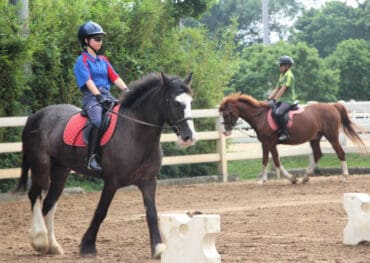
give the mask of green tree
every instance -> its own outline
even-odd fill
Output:
[[[295,90],[300,101],[303,102],[312,100],[323,101],[335,101],[338,87],[338,73],[337,71],[324,68],[323,61],[319,57],[316,49],[310,48],[304,43],[298,43],[295,45],[290,45],[285,42],[280,42],[270,45],[256,44],[244,49],[242,55],[242,60],[239,71],[232,79],[230,83],[228,92],[240,92],[248,94],[262,100],[267,98],[268,92],[274,88],[278,79],[280,73],[276,61],[282,55],[289,55],[294,58],[295,63],[292,68],[296,81],[296,85]]]
[[[355,99],[356,100],[370,100],[370,42],[360,39],[349,39],[351,40],[342,41],[337,47],[333,54],[325,59],[328,68],[337,69],[340,71],[340,76],[338,98],[345,100]]]
[[[0,116],[13,116],[22,113],[21,108],[21,102],[20,98],[23,90],[27,89],[27,77],[25,73],[25,65],[28,60],[27,47],[27,42],[25,38],[21,36],[21,24],[17,16],[17,7],[10,5],[4,1],[0,1],[0,8],[0,69],[1,67],[0,76],[0,101],[1,99],[0,108]]]
[[[321,57],[325,57],[332,53],[341,41],[352,38],[357,39],[361,38],[370,42],[370,36],[369,32],[370,24],[370,0],[366,0],[363,4],[360,4],[357,9],[340,2],[330,2],[320,9],[311,9],[303,13],[296,22],[292,31],[292,39],[297,42],[305,42],[310,46],[314,47],[318,50]]]
[[[166,3],[165,4],[168,11],[168,12],[173,19],[175,25],[178,25],[181,19],[186,18],[192,17],[193,18],[198,18],[202,16],[205,12],[209,10],[209,8],[218,0],[184,0],[180,1],[174,0],[167,0],[162,2]]]
[[[219,4],[214,5],[210,10],[200,21],[212,32],[218,32],[233,23],[233,18],[237,18],[238,30],[236,33],[236,40],[240,42],[243,46],[258,42],[262,42],[261,26],[262,20],[262,0],[225,0],[217,2]],[[283,21],[294,19],[303,8],[302,4],[296,0],[276,0],[272,1],[269,1],[269,7],[270,29],[277,32],[280,34],[284,34],[286,26],[283,25]]]

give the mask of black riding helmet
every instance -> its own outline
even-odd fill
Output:
[[[281,56],[278,61],[277,63],[280,65],[285,65],[292,66],[294,64],[294,60],[289,56],[286,55],[282,56]]]
[[[80,41],[82,47],[84,47],[88,44],[85,43],[85,39],[89,37],[94,35],[101,34],[105,35],[107,33],[105,32],[104,32],[102,27],[98,24],[92,21],[89,21],[80,26],[78,33],[78,38]]]

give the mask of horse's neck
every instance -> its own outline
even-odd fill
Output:
[[[157,98],[159,97],[154,95],[152,96],[146,96],[143,98],[139,98],[137,102],[136,102],[128,108],[127,109],[123,108],[122,110],[129,114],[132,118],[149,123],[154,125],[163,126],[163,121],[161,117],[159,109],[160,109],[160,98]]]
[[[238,105],[238,106],[240,117],[247,121],[256,132],[258,132],[263,129],[267,121],[266,119],[268,111],[265,108],[261,107],[255,107],[242,103]]]

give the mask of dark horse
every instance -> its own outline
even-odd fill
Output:
[[[305,107],[302,113],[294,115],[293,123],[289,131],[289,139],[283,142],[285,144],[296,145],[309,141],[313,152],[313,159],[307,169],[302,182],[305,183],[309,180],[308,176],[313,174],[316,165],[322,155],[320,147],[320,140],[324,135],[332,146],[341,162],[343,178],[345,179],[348,174],[348,170],[344,152],[339,142],[339,130],[342,126],[346,135],[354,142],[360,145],[366,150],[366,146],[358,135],[355,130],[356,126],[349,118],[348,114],[344,106],[339,103],[315,103]],[[229,136],[239,117],[247,121],[256,132],[258,139],[262,144],[263,156],[263,168],[260,183],[265,183],[267,180],[267,166],[269,153],[270,151],[279,177],[281,173],[293,183],[297,182],[296,177],[289,174],[280,163],[277,148],[279,133],[270,127],[267,121],[268,112],[271,108],[265,101],[259,101],[248,95],[237,93],[225,97],[219,107],[219,110],[223,118],[224,134]]]
[[[62,254],[63,250],[56,240],[53,227],[53,221],[58,199],[62,193],[67,177],[71,170],[87,175],[101,177],[104,181],[104,185],[99,202],[92,220],[81,241],[79,253],[83,256],[96,256],[96,240],[99,227],[106,216],[110,204],[117,190],[122,187],[130,185],[135,185],[140,189],[146,209],[146,216],[150,236],[151,254],[153,258],[159,258],[165,248],[160,235],[155,201],[156,183],[156,177],[161,166],[162,154],[160,143],[160,136],[164,125],[168,124],[178,136],[179,145],[190,146],[195,140],[195,134],[191,111],[192,92],[190,85],[192,78],[192,73],[185,80],[172,76],[168,76],[162,73],[149,75],[141,80],[130,85],[131,92],[120,101],[121,105],[118,115],[116,130],[108,143],[101,148],[103,170],[100,175],[87,169],[85,160],[87,153],[87,149],[68,146],[63,142],[63,131],[71,116],[81,111],[75,106],[63,104],[49,106],[37,112],[29,117],[22,133],[23,149],[22,173],[18,189],[26,187],[28,170],[31,169],[32,183],[28,195],[31,202],[32,214],[31,243],[33,247],[37,252],[45,254]],[[42,200],[42,191],[47,191],[46,197]]]

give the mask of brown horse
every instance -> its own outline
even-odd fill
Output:
[[[96,241],[99,228],[105,218],[112,199],[119,188],[130,185],[136,185],[141,191],[146,211],[146,216],[149,229],[151,251],[152,257],[159,258],[165,247],[159,232],[156,206],[155,202],[156,178],[160,168],[162,159],[162,153],[160,143],[160,136],[164,125],[168,124],[178,137],[179,145],[184,146],[190,146],[195,140],[195,132],[191,112],[192,92],[190,86],[192,73],[185,80],[172,76],[168,76],[162,73],[148,76],[141,80],[130,85],[130,93],[121,101],[116,128],[111,140],[101,148],[103,170],[101,174],[87,169],[85,160],[87,153],[86,147],[80,148],[67,145],[63,142],[63,132],[69,119],[80,112],[79,108],[66,104],[47,106],[29,117],[22,133],[23,149],[22,173],[18,189],[25,188],[27,184],[28,170],[31,170],[32,183],[28,195],[31,202],[32,214],[31,241],[32,247],[38,252],[44,254],[62,254],[63,250],[55,238],[54,229],[54,216],[58,200],[63,190],[67,177],[71,170],[87,175],[99,177],[104,180],[104,185],[99,202],[92,220],[81,241],[79,253],[83,256],[96,255]],[[43,192],[47,193],[43,199]]]
[[[313,174],[316,165],[322,155],[320,147],[320,141],[323,136],[330,142],[338,157],[341,162],[343,178],[345,179],[348,174],[348,170],[344,152],[339,142],[339,130],[341,126],[348,137],[355,143],[361,145],[366,151],[366,147],[364,143],[355,131],[356,125],[351,121],[345,108],[341,103],[315,103],[304,107],[304,111],[299,114],[294,115],[292,125],[289,129],[289,139],[282,144],[296,145],[309,141],[313,152],[313,159],[307,168],[302,182],[305,183],[309,180],[308,176]],[[230,135],[231,131],[239,117],[247,121],[256,132],[258,140],[262,143],[263,155],[262,163],[263,167],[260,183],[265,183],[267,180],[267,165],[269,152],[271,152],[273,160],[277,170],[278,178],[281,173],[293,183],[297,182],[296,177],[289,174],[280,163],[277,148],[277,144],[282,143],[278,141],[279,132],[268,125],[268,113],[271,108],[267,102],[259,101],[248,95],[237,93],[225,97],[220,105],[219,110],[222,115],[225,132],[226,136]]]

